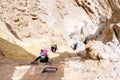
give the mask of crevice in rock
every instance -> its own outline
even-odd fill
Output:
[[[107,0],[112,10],[113,11],[117,10],[117,6],[114,1],[115,0]]]
[[[6,23],[5,23],[8,29],[17,39],[21,40],[17,34],[12,28],[10,24]]]
[[[102,4],[102,2],[98,0],[98,2],[103,9],[107,9],[103,6],[106,4]],[[98,10],[99,10],[99,9],[98,8]]]
[[[117,25],[114,25],[113,28],[113,30],[118,41],[120,42],[119,36],[119,32],[120,28],[117,27]]]
[[[1,49],[0,50],[0,61],[4,59],[5,59],[5,53],[4,55]]]
[[[75,2],[76,2],[78,6],[83,8],[88,15],[89,12],[93,14],[95,13],[86,5],[85,4],[82,0],[81,2],[83,3],[81,5],[78,0],[75,0]],[[90,3],[87,4],[92,5]]]
[[[74,1],[78,4],[77,5],[82,7],[78,0],[76,0]]]
[[[15,10],[15,9],[22,12],[25,12],[26,10],[15,7],[12,9]]]
[[[102,41],[104,43],[111,41],[113,38],[113,32],[109,27],[105,27],[102,31],[101,33],[103,34],[99,35],[97,40],[100,41]]]
[[[86,11],[91,13],[94,14],[94,13],[82,0],[82,6],[85,7]]]
[[[20,20],[19,19],[15,19],[14,22],[19,22]]]
[[[99,60],[104,59],[100,56],[99,52],[97,55],[91,54],[93,51],[90,47],[88,47],[84,50],[86,50],[86,57],[89,59],[101,61]]]
[[[116,30],[114,26],[113,28],[113,32],[114,30],[115,35],[117,38],[118,40],[118,35]]]
[[[120,0],[118,0],[119,6],[120,4]]]
[[[32,19],[32,20],[36,20],[39,19],[35,17],[33,18]]]
[[[94,13],[82,0],[80,5],[80,2],[77,0],[75,0],[75,1],[79,7],[82,7],[88,15],[91,21],[94,23],[92,19],[92,16]],[[89,4],[91,5],[90,2]]]
[[[37,15],[32,13],[30,15],[33,17],[37,17]]]

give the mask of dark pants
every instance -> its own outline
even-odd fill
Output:
[[[44,62],[47,63],[48,61],[48,56],[45,57],[44,61],[42,61],[41,56],[38,56],[35,60],[35,62],[39,60],[40,58],[40,62]]]
[[[57,48],[58,47],[51,47],[51,50],[52,52],[56,52]]]
[[[76,50],[77,48],[78,47],[73,47],[73,50]]]

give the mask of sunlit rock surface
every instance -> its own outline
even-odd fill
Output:
[[[74,0],[76,1],[70,0],[43,0],[29,0],[25,1],[19,0],[1,0],[0,3],[0,18],[6,25],[4,29],[4,30],[6,34],[4,34],[4,38],[17,44],[20,45],[33,54],[38,55],[39,50],[42,48],[46,48],[50,50],[50,44],[51,46],[52,42],[56,42],[59,46],[63,46],[58,49],[61,51],[70,51],[70,45],[76,42],[84,42],[86,38],[91,36],[93,38],[97,38],[100,34],[100,30],[107,25],[106,24],[106,23],[110,18],[119,17],[115,15],[120,13],[115,10],[118,10],[120,6],[119,4],[119,0],[112,1],[110,0],[103,0],[99,1],[95,0],[92,1],[88,0]],[[14,35],[9,36],[8,37],[8,32],[12,33]],[[17,39],[12,38],[13,40],[10,39],[11,36],[13,36]],[[114,21],[118,19],[111,19],[113,23]],[[113,12],[114,13],[113,17],[111,17]],[[107,23],[108,27],[109,27],[109,22]],[[1,28],[3,27],[2,25]],[[9,31],[6,30],[8,29]]]
[[[73,62],[74,60],[70,62],[66,62],[67,67],[65,69],[64,76],[63,80],[73,80],[73,78],[77,80],[81,79],[90,80],[119,80],[120,74],[119,66],[120,44],[120,11],[120,1],[118,0],[0,0],[0,38],[3,38],[26,49],[29,52],[37,56],[39,55],[40,49],[45,48],[49,50],[50,57],[55,57],[60,55],[56,54],[55,54],[50,51],[50,47],[53,42],[56,42],[58,45],[58,49],[57,53],[68,52],[72,53],[74,52],[71,48],[71,45],[76,42],[80,43],[78,48],[75,52],[75,54],[77,52],[85,54],[88,60],[85,60],[85,62],[81,62],[77,65],[75,65],[79,63],[77,61]],[[74,65],[75,68],[81,66],[86,67],[77,71],[71,68],[71,65]],[[78,75],[78,76],[76,78],[71,75]],[[94,77],[93,76],[97,75],[98,76]],[[69,76],[67,75],[71,76],[73,77],[67,77]],[[110,66],[109,70],[108,66]]]

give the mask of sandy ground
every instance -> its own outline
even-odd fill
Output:
[[[58,63],[55,63],[52,66],[56,67],[56,68],[58,68],[58,71],[56,73],[48,73],[47,72],[43,74],[42,75],[40,74],[41,72],[44,68],[46,65],[42,63],[39,63],[38,65],[32,65],[30,64],[31,61],[15,61],[15,60],[12,60],[7,58],[7,59],[3,56],[0,55],[0,80],[62,80],[62,77],[63,77],[63,72],[64,72],[64,69],[63,69],[63,63],[62,64],[60,63],[59,65]],[[20,79],[18,77],[20,77],[20,74],[18,74],[22,72],[22,70],[24,70],[24,75]],[[22,70],[21,71],[18,71],[17,75],[15,75],[15,71],[16,71],[16,69],[20,69],[21,68]],[[31,66],[27,68],[26,66],[27,65],[27,66]],[[22,66],[24,67],[24,69],[22,69]],[[14,76],[15,78],[12,77]],[[25,67],[26,67],[26,70]],[[27,70],[27,69],[29,69]],[[25,70],[24,69],[25,69]],[[19,76],[18,75],[19,75]],[[16,76],[16,77],[15,77]]]
[[[52,72],[46,72],[42,74],[41,73],[44,68],[45,66],[47,66],[42,63],[38,64],[40,65],[32,66],[31,69],[23,76],[24,77],[19,80],[62,80],[64,70],[63,69],[63,65],[61,64],[53,64],[52,68],[53,67],[59,68],[58,69],[58,71],[56,73]]]
[[[98,61],[94,60],[90,60],[80,61],[80,59],[76,57],[74,57],[67,59],[64,61],[60,63],[60,62],[55,63],[54,62],[52,66],[58,68],[58,71],[55,73],[49,73],[47,72],[41,75],[42,70],[47,66],[49,66],[42,63],[37,64],[39,65],[32,65],[31,66],[30,61],[14,61],[7,59],[3,57],[0,57],[0,80],[119,80],[120,78],[120,70],[119,68],[120,62],[115,62],[113,63],[109,61],[104,60]],[[109,69],[108,67],[109,65]],[[14,75],[14,79],[13,77]]]
[[[13,60],[6,58],[2,55],[0,53],[0,80],[12,80],[13,73],[15,72],[15,67],[17,66],[21,66],[23,64],[28,64],[31,62],[29,61],[19,61]]]
[[[0,60],[0,80],[11,80],[12,75],[14,71],[14,68],[16,65],[14,62],[6,59],[2,59],[4,60]]]

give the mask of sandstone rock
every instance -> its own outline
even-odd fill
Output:
[[[110,42],[106,44],[101,43],[103,42],[97,41],[92,41],[94,42],[90,41],[86,46],[86,54],[89,58],[94,59],[99,59],[97,60],[103,59],[113,61],[119,61],[120,50],[118,46],[119,45],[114,45],[114,43]]]
[[[120,24],[119,26],[120,20],[120,1],[118,0],[23,0],[0,0],[0,38],[3,38],[11,42],[20,46],[29,52],[37,56],[39,55],[40,49],[41,49],[45,48],[49,50],[50,58],[56,57],[60,56],[57,53],[64,53],[64,52],[75,53],[79,52],[81,53],[85,53],[85,46],[84,41],[86,44],[86,53],[87,57],[94,60],[87,60],[83,63],[79,63],[79,61],[72,61],[67,63],[68,68],[65,68],[64,76],[63,80],[74,80],[72,79],[81,80],[79,79],[86,80],[119,80],[120,78],[120,71],[118,67],[119,67],[120,63],[118,63],[114,61],[119,61],[120,53],[120,43],[119,45],[120,39]],[[56,53],[54,54],[50,52],[50,47],[53,42],[56,42],[58,46],[58,52]],[[80,43],[79,44],[79,48],[75,51],[71,51],[73,50],[69,47],[76,42]],[[107,67],[110,66],[110,68]]]

